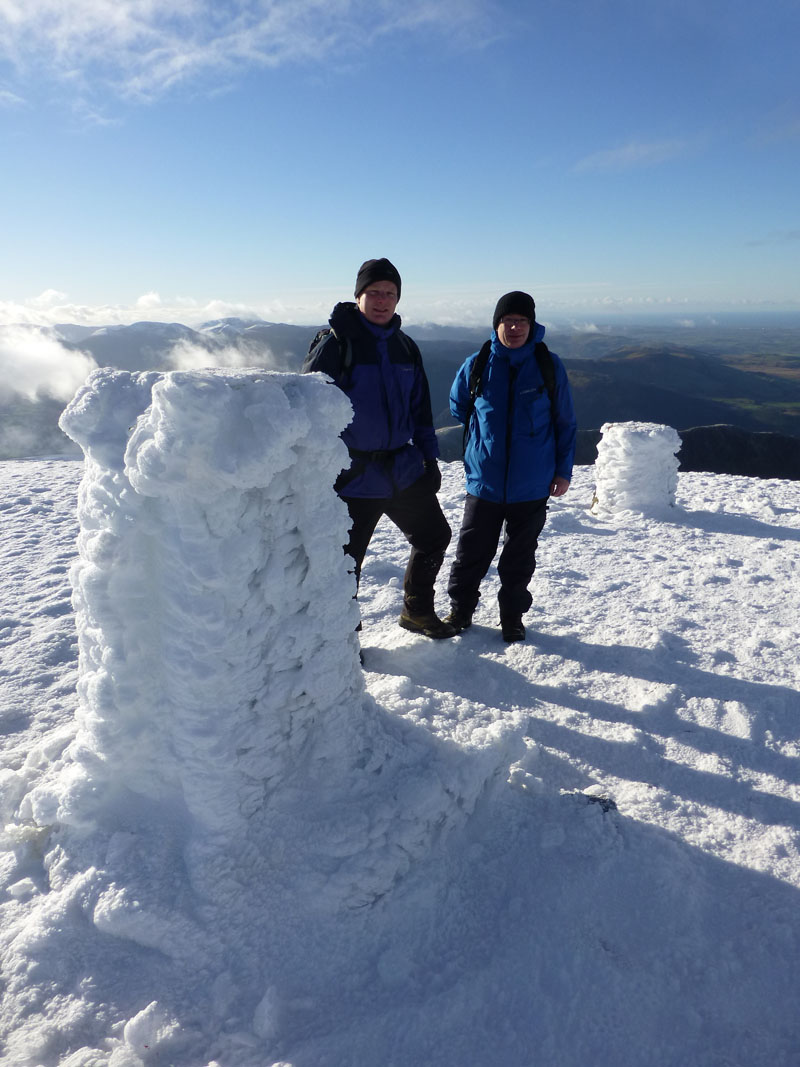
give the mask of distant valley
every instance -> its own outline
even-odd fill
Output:
[[[692,428],[726,425],[741,431],[736,437],[743,458],[756,447],[747,435],[756,435],[761,452],[771,443],[782,455],[780,477],[800,477],[800,328],[707,328],[627,327],[592,331],[548,329],[546,341],[563,359],[569,372],[582,436],[581,462],[591,462],[597,432],[604,422],[644,421],[668,424],[684,434]],[[48,331],[67,349],[88,353],[98,365],[129,370],[174,369],[204,366],[262,366],[281,371],[298,371],[317,328],[226,319],[194,329],[179,324],[143,323],[99,329],[66,325]],[[449,413],[448,392],[458,367],[488,336],[488,331],[430,326],[409,326],[407,332],[420,343],[430,384],[435,423],[441,432],[444,453],[452,452],[459,434]],[[61,453],[68,443],[55,425],[64,401],[48,397],[44,388],[33,401],[13,393],[13,383],[6,383],[0,398],[0,458]],[[701,455],[690,462],[711,463]],[[767,456],[766,470],[776,470]],[[714,447],[721,447],[718,433]],[[708,465],[691,469],[714,469]]]

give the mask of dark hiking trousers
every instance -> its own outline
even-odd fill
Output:
[[[385,515],[400,529],[412,547],[404,577],[404,606],[414,614],[424,614],[434,611],[434,584],[451,538],[451,530],[428,479],[422,479],[390,498],[344,498],[352,521],[349,541],[344,550],[355,560],[355,575],[358,583],[363,562],[370,540],[381,517]]]
[[[532,601],[528,586],[535,570],[535,555],[539,537],[546,520],[547,498],[515,503],[495,503],[467,494],[459,538],[449,580],[448,591],[453,607],[467,615],[472,615],[480,597],[479,587],[493,560],[504,525],[503,545],[497,567],[500,583],[498,599],[501,618],[519,618],[530,608]]]

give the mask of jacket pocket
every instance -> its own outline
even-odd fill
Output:
[[[549,397],[544,385],[530,387],[520,391],[517,397],[514,424],[514,431],[524,436],[531,436],[544,430],[548,427],[550,420],[550,406]]]

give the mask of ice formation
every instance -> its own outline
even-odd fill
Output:
[[[281,1039],[282,990],[321,953],[318,941],[321,916],[363,909],[383,897],[444,832],[468,816],[489,777],[509,761],[503,745],[490,745],[482,763],[441,754],[434,737],[383,711],[366,693],[359,661],[355,583],[343,552],[349,515],[331,487],[348,456],[338,434],[352,415],[348,400],[323,377],[256,372],[133,373],[95,371],[62,416],[62,427],[86,452],[85,472],[79,495],[79,559],[71,573],[79,649],[77,734],[67,754],[24,799],[20,813],[42,844],[49,885],[37,904],[47,936],[17,938],[10,995],[41,998],[42,1012],[29,1012],[14,1034],[14,1064],[58,1063],[65,1037],[55,1021],[76,989],[70,1046],[83,1025],[96,1033],[99,1018],[108,1019],[110,1057],[90,1061],[128,1067],[188,1048],[226,1047],[242,1038],[255,1057]],[[326,974],[348,965],[334,946]],[[57,974],[42,970],[42,959],[57,960]],[[93,976],[88,996],[80,975]],[[41,989],[31,973],[45,974]],[[109,955],[109,937],[120,947]]]
[[[674,429],[668,426],[638,422],[604,423],[595,466],[595,497],[592,510],[595,514],[612,516],[628,512],[638,514],[655,515],[675,505],[678,469],[676,454],[680,447],[680,437]]]

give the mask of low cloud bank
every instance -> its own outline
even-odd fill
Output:
[[[87,353],[67,348],[44,328],[14,326],[0,328],[0,400],[16,395],[34,401],[47,397],[68,401],[97,365]]]
[[[260,368],[275,369],[273,356],[265,346],[242,342],[212,349],[186,340],[179,340],[172,347],[169,353],[168,364],[170,370],[187,371],[200,370],[212,368],[239,370],[249,368]]]

